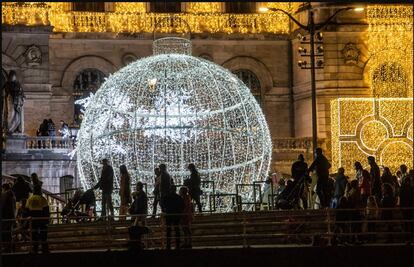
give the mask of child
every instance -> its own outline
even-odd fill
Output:
[[[188,187],[184,186],[180,188],[179,195],[183,198],[184,202],[184,208],[183,213],[180,224],[181,224],[182,230],[184,234],[184,243],[182,247],[183,248],[192,248],[191,233],[191,223],[193,219],[193,215],[194,209],[189,192]]]

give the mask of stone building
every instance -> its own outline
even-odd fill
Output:
[[[193,56],[198,56],[211,60],[238,75],[250,88],[263,109],[270,129],[274,145],[272,170],[289,173],[292,160],[300,153],[304,153],[308,161],[312,160],[311,147],[312,123],[310,70],[297,65],[300,60],[309,62],[309,58],[298,54],[299,46],[309,50],[309,35],[300,29],[281,12],[258,13],[260,7],[280,8],[290,13],[302,24],[308,24],[308,9],[300,3],[241,2],[223,3],[215,2],[195,3],[157,2],[145,3],[81,2],[75,3],[53,2],[4,2],[2,6],[2,73],[4,80],[10,70],[16,70],[26,96],[24,108],[24,135],[33,137],[44,118],[51,118],[57,125],[61,119],[76,128],[82,116],[79,106],[75,105],[74,101],[96,91],[107,76],[134,60],[152,55],[152,39],[181,32],[193,40]],[[361,12],[349,10],[340,13],[323,29],[316,40],[321,67],[316,70],[318,143],[327,151],[328,158],[334,157],[337,150],[332,148],[331,101],[339,98],[412,97],[412,31],[412,8],[406,5],[384,6],[364,4],[351,5],[366,8]],[[39,149],[29,146],[27,137],[22,137],[17,150],[6,147],[3,165],[3,174],[38,172],[43,179],[47,179],[51,191],[58,192],[62,188],[57,178],[68,174],[76,177],[75,163],[67,154],[69,148],[49,149]],[[375,35],[375,25],[380,24],[381,18],[403,28],[408,35],[400,34],[396,44],[408,43],[411,34],[411,50],[396,46],[391,53],[374,51],[373,42],[380,43],[380,35]],[[375,95],[372,84],[375,70],[382,66],[387,72],[397,69],[401,72],[396,79],[404,80],[395,91],[388,95],[379,91]],[[313,2],[315,23],[322,23],[343,6],[336,3]],[[395,138],[412,148],[412,114],[408,112],[405,129]],[[377,155],[377,146],[365,153]],[[385,65],[393,59],[398,67]],[[405,51],[411,51],[406,57],[400,55]],[[387,43],[382,43],[382,49],[387,50]],[[409,154],[403,160],[412,160]],[[298,34],[307,39],[297,39]]]

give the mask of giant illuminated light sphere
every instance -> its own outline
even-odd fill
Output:
[[[245,84],[229,71],[209,61],[191,56],[191,44],[189,40],[178,38],[164,38],[154,41],[154,55],[131,63],[109,77],[85,106],[85,115],[78,135],[76,152],[79,175],[84,189],[90,188],[96,184],[100,176],[102,159],[107,157],[115,172],[115,188],[119,187],[119,166],[125,164],[130,172],[133,185],[138,181],[146,182],[148,194],[152,192],[154,180],[154,168],[160,164],[165,163],[176,184],[182,184],[183,180],[189,177],[188,164],[193,162],[200,172],[202,180],[214,181],[216,193],[235,193],[235,184],[246,184],[263,179],[267,176],[271,159],[272,145],[268,127],[261,109],[257,102]],[[243,192],[247,196],[252,192]]]

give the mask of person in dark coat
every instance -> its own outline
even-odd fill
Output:
[[[14,194],[11,188],[10,184],[2,184],[2,191],[0,201],[0,205],[1,207],[0,212],[1,212],[0,216],[1,220],[2,242],[6,242],[4,244],[5,252],[8,253],[12,252],[12,233],[16,212],[16,199]]]
[[[341,167],[338,169],[338,173],[335,180],[335,186],[333,199],[332,204],[332,208],[336,208],[337,203],[339,202],[339,199],[345,195],[345,190],[348,182],[347,178],[344,173],[345,173],[345,169]]]
[[[47,241],[47,228],[49,223],[50,213],[49,206],[47,201],[42,195],[41,185],[34,185],[33,195],[27,200],[26,205],[29,217],[33,218],[32,223],[32,240],[33,242],[32,253],[37,253],[39,245],[40,243],[42,250],[43,253],[49,253]],[[39,218],[46,218],[44,219],[37,219]]]
[[[39,129],[37,131],[37,136],[45,137],[49,135],[48,126],[48,120],[46,119],[44,119],[42,123],[41,125],[40,123]],[[43,146],[44,149],[46,146],[46,140],[39,140],[38,143],[38,148],[41,148]]]
[[[110,216],[114,216],[114,210],[112,201],[113,183],[114,172],[112,166],[110,166],[107,159],[103,159],[102,162],[103,166],[100,179],[96,186],[95,185],[94,189],[98,189],[98,188],[102,190],[102,206],[101,217],[105,217],[107,213],[107,208],[109,208],[110,214]]]
[[[122,216],[126,216],[128,208],[132,201],[131,196],[131,179],[128,171],[126,165],[121,165],[120,168],[120,187],[119,191],[120,199],[120,204],[119,215]],[[120,217],[120,220],[125,220],[125,217]]]
[[[183,198],[176,193],[176,186],[171,186],[170,193],[166,196],[165,203],[166,221],[167,229],[166,233],[167,241],[167,249],[171,249],[171,228],[174,227],[176,244],[176,249],[180,249],[180,227],[179,227],[182,216],[184,209],[184,202]]]
[[[375,196],[377,200],[378,204],[380,202],[382,197],[381,190],[381,186],[380,171],[379,167],[376,162],[374,157],[373,156],[369,156],[367,159],[370,166],[371,187],[371,194]]]
[[[34,188],[35,186],[39,186],[42,187],[43,182],[41,181],[40,180],[37,174],[38,173],[32,173],[31,175],[31,179],[33,187]]]
[[[307,174],[308,170],[308,165],[305,161],[303,154],[299,154],[298,159],[297,161],[292,164],[291,169],[291,173],[292,177],[295,182],[299,180],[305,176]]]
[[[291,169],[291,173],[293,181],[294,181],[295,185],[299,182],[303,182],[304,183],[301,187],[299,193],[301,200],[302,198],[303,208],[307,210],[308,202],[308,196],[307,194],[309,190],[309,185],[312,181],[308,174],[308,165],[305,161],[303,154],[299,154],[298,159],[297,161],[292,164]]]
[[[201,186],[201,180],[200,175],[198,171],[193,163],[188,164],[188,169],[191,173],[190,177],[189,179],[185,181],[184,186],[187,186],[189,190],[189,194],[191,197],[196,203],[199,212],[201,213],[202,211],[202,207],[200,199],[201,193],[202,195]]]
[[[160,202],[160,191],[161,177],[161,173],[159,168],[158,167],[154,169],[154,173],[155,177],[153,194],[154,196],[153,207],[152,216],[154,219],[157,211],[157,207]]]
[[[142,182],[137,182],[136,186],[136,190],[137,191],[133,192],[132,196],[134,200],[133,204],[131,205],[130,214],[133,215],[138,215],[135,219],[134,225],[138,225],[140,221],[142,226],[145,226],[145,218],[148,213],[148,199],[146,194],[143,190],[144,186]]]
[[[350,184],[349,188],[351,189],[348,191],[346,196],[348,201],[348,208],[351,209],[349,213],[350,218],[348,218],[352,221],[354,221],[350,224],[351,230],[351,232],[355,234],[352,238],[353,243],[354,242],[360,242],[360,239],[358,234],[361,232],[362,228],[362,220],[361,213],[359,209],[361,206],[361,196],[359,186],[359,184],[357,180],[353,180],[348,184]]]
[[[48,122],[48,137],[49,135],[52,139],[51,142],[52,148],[54,148],[56,144],[56,141],[54,139],[56,136],[56,127],[52,119],[49,119]]]
[[[394,224],[390,221],[393,220],[393,210],[390,210],[390,208],[395,208],[396,204],[396,200],[394,195],[392,186],[387,183],[382,185],[382,190],[381,209],[382,207],[381,215],[381,219],[386,221],[385,223],[387,226],[387,230],[388,234],[387,237],[387,241],[392,241],[392,235],[389,233],[392,232],[394,228]]]
[[[406,242],[413,242],[413,223],[408,220],[413,220],[414,216],[414,178],[414,174],[404,176],[401,182],[400,193],[400,206],[402,215],[404,220],[407,220],[403,224],[403,229],[406,234]]]
[[[162,212],[165,212],[166,199],[167,195],[169,195],[172,183],[171,184],[172,179],[170,175],[167,171],[167,167],[165,164],[161,164],[159,165],[160,173],[160,203]]]
[[[323,208],[327,207],[329,203],[328,194],[327,190],[328,190],[329,169],[331,168],[331,164],[330,164],[325,156],[324,156],[321,148],[316,148],[315,153],[316,157],[314,161],[309,168],[309,172],[311,172],[315,171],[318,178],[317,183],[316,192],[319,198],[321,208]]]
[[[29,184],[29,183],[24,180],[23,177],[19,176],[16,181],[12,188],[13,193],[14,192],[16,199],[17,202],[19,202],[23,200],[23,199],[27,199],[29,198],[29,194],[33,191],[32,190]]]

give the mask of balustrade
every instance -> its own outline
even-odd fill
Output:
[[[74,141],[70,138],[65,138],[57,136],[53,137],[53,136],[38,136],[34,137],[26,137],[26,149],[63,149],[70,150],[74,148]]]

